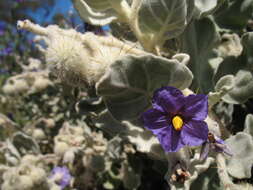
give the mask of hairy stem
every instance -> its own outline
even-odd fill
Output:
[[[133,0],[131,7],[124,1],[121,3],[120,7],[116,7],[118,8],[116,9],[119,13],[124,19],[128,24],[130,28],[133,32],[138,40],[142,46],[146,51],[155,53],[155,51],[154,47],[151,47],[149,42],[150,36],[144,35],[141,31],[139,27],[138,18],[138,13],[142,3],[142,0]]]
[[[221,136],[221,137],[225,139],[230,137],[231,135],[231,134],[223,124],[220,120],[216,113],[212,110],[209,110],[209,114],[219,125]]]
[[[134,0],[131,6],[131,14],[129,20],[129,24],[132,25],[132,29],[133,29],[135,34],[137,38],[142,38],[139,40],[142,40],[143,36],[139,28],[138,18],[138,14],[140,7],[142,3],[142,0]]]
[[[37,24],[34,24],[28,20],[23,20],[25,21],[18,21],[17,24],[17,28],[20,29],[24,29],[33,33],[43,36],[48,36],[48,33],[46,29],[42,27]]]

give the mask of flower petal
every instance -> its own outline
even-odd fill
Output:
[[[49,178],[53,179],[55,175],[59,175],[58,174],[62,177],[61,178],[59,181],[55,182],[62,187],[60,188],[63,189],[68,185],[69,185],[72,177],[69,172],[68,168],[64,166],[62,167],[56,167],[52,170],[52,174]]]
[[[60,185],[63,189],[64,188],[70,184],[71,178],[70,174],[65,174],[63,177],[63,178],[60,183]]]
[[[225,142],[221,139],[216,136],[215,135],[215,139],[216,143],[223,144],[225,144]]]
[[[158,110],[154,109],[150,109],[148,110],[142,114],[142,119],[145,127],[150,130],[155,134],[156,134],[156,130],[164,127],[168,127],[169,125],[169,117],[167,118],[163,113]]]
[[[52,175],[51,177],[53,177],[54,174],[61,173],[62,172],[62,168],[60,167],[55,167],[54,169],[53,167],[52,173],[51,171]]]
[[[182,143],[182,139],[180,137],[180,131],[177,131],[173,129],[173,126],[170,126],[160,129],[158,134],[157,135],[158,138],[160,143],[162,146],[165,152],[176,152],[185,145]]]
[[[153,98],[153,107],[158,107],[162,108],[165,112],[173,114],[176,114],[184,104],[185,101],[182,92],[176,88],[168,86],[167,87],[163,87],[155,91]]]
[[[189,119],[199,120],[203,120],[207,117],[208,111],[208,98],[207,96],[202,94],[197,94],[199,95],[190,95],[186,97],[185,98],[185,106],[182,115]]]
[[[207,141],[208,135],[208,129],[207,124],[203,121],[201,121],[191,120],[183,126],[181,133],[181,137],[184,144],[190,146],[198,146]]]
[[[204,142],[206,143],[203,143],[201,148],[200,155],[200,160],[205,160],[208,156],[208,154],[210,150],[210,146],[209,142]]]
[[[218,143],[214,143],[214,147],[215,145],[214,150],[214,151],[219,152],[225,153],[226,154],[230,156],[234,155],[233,154],[232,152],[225,143],[223,144]]]

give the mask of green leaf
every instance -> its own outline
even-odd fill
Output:
[[[250,18],[252,18],[253,6],[253,1],[251,0],[229,0],[231,1],[226,1],[226,2],[220,9],[215,16],[215,19],[219,26],[230,29],[236,30],[240,30],[246,27],[247,23]]]
[[[115,189],[113,184],[111,182],[107,181],[103,184],[103,187],[106,189],[110,189],[111,190]]]
[[[109,157],[116,160],[116,159],[120,159],[120,157],[123,151],[122,142],[123,141],[122,138],[118,137],[120,136],[115,136],[114,138],[110,139],[110,140],[107,145],[107,153]]]
[[[215,91],[220,92],[223,94],[224,93],[226,93],[233,88],[234,84],[234,76],[232,75],[227,75],[225,76],[220,78],[220,80],[216,83],[215,90]]]
[[[234,76],[234,80],[235,82],[233,88],[224,96],[222,98],[225,102],[229,103],[238,104],[246,102],[249,98],[253,97],[253,75],[252,71],[253,62],[253,58],[252,54],[253,50],[253,32],[248,32],[242,36],[242,40],[241,41],[243,46],[243,50],[242,54],[238,57],[230,56],[225,58],[224,60],[219,66],[214,78],[216,81],[221,77],[229,74],[233,74]]]
[[[143,0],[142,4],[139,11],[139,24],[142,31],[142,32],[146,33],[150,33],[158,36],[164,38],[170,39],[175,37],[179,35],[183,31],[186,26],[187,22],[187,5],[186,0],[172,0],[168,1],[162,0]]]
[[[151,98],[154,91],[155,90],[163,86],[173,86],[180,89],[187,88],[191,83],[193,77],[191,71],[182,63],[185,59],[181,60],[181,56],[177,56],[171,59],[167,59],[156,56],[149,54],[151,55],[137,56],[126,56],[121,59],[114,62],[96,85],[97,94],[102,96],[108,109],[116,120],[133,120],[139,118],[140,114],[148,108],[151,104]],[[183,56],[188,58],[188,55],[180,54]],[[180,60],[176,59],[180,57]]]
[[[231,90],[234,86],[235,81],[234,80],[234,76],[232,75],[226,75],[222,77],[221,77],[219,81],[217,83],[215,87],[215,91],[217,92],[210,92],[208,95],[208,103],[209,109],[214,105],[219,102],[221,98]]]
[[[240,55],[240,57],[230,56],[228,56],[220,63],[218,67],[214,77],[214,81],[216,82],[222,77],[226,75],[235,75],[238,71],[244,67],[245,67],[245,65],[241,59],[242,59]]]
[[[223,187],[220,186],[220,181],[217,173],[217,169],[212,167],[211,166],[208,170],[200,174],[198,178],[191,184],[191,190],[199,189],[212,190],[223,190]]]
[[[230,175],[235,178],[241,179],[246,178],[250,178],[251,176],[251,167],[253,163],[253,140],[252,136],[248,134],[243,132],[240,132],[226,140],[226,143],[231,150],[233,154],[233,156],[227,160],[227,170]]]
[[[19,126],[11,120],[5,115],[0,113],[0,141],[4,141],[14,133],[18,130],[16,129],[20,127]]]
[[[106,109],[99,113],[97,117],[92,118],[92,119],[95,124],[95,126],[101,129],[107,133],[108,133],[112,136],[114,136],[125,131],[126,129],[124,125],[123,125],[118,121],[113,118],[110,112]]]
[[[93,155],[91,158],[89,165],[90,163],[90,169],[91,167],[93,171],[96,172],[100,172],[104,170],[105,168],[105,161],[106,163],[104,155],[103,156],[101,155]]]
[[[200,17],[201,16],[209,12],[216,7],[218,2],[217,1],[217,0],[196,0],[194,1],[195,5],[195,6]]]
[[[253,64],[253,52],[252,54],[253,50],[253,32],[247,32],[249,33],[245,33],[242,37],[241,44],[242,42],[243,48],[243,53],[242,51],[243,61],[244,61],[248,64],[247,65],[252,72],[253,70],[252,68]]]
[[[110,0],[72,0],[72,1],[80,16],[84,21],[94,25],[104,25],[108,24],[117,19],[118,19],[119,15],[118,14],[112,6],[110,2],[112,1]],[[118,3],[119,3],[123,0],[119,0]]]
[[[124,163],[123,168],[123,180],[122,178],[124,186],[126,189],[133,190],[137,189],[141,182],[141,178],[140,174],[136,173],[137,172],[133,170],[133,169],[128,163]]]
[[[125,126],[127,130],[125,134],[124,134],[127,139],[133,144],[137,147],[136,148],[139,152],[148,154],[151,157],[159,160],[163,160],[166,159],[164,152],[158,140],[153,134],[153,133],[140,127],[139,125],[133,125],[132,123],[125,121],[123,122],[122,122]]]
[[[21,132],[17,132],[13,135],[12,139],[12,143],[22,156],[23,155],[31,153],[39,154],[40,152],[40,148],[36,141],[31,137]]]
[[[185,147],[176,152],[172,152],[167,154],[168,156],[168,170],[165,176],[166,181],[171,184],[171,190],[189,190],[191,186],[191,185],[198,177],[201,173],[207,170],[214,161],[214,159],[210,157],[209,157],[203,161],[199,161],[199,154],[195,152],[194,156],[187,147]],[[179,169],[182,169],[186,171],[190,172],[191,175],[183,182],[185,183],[179,183],[181,182],[177,181],[170,180],[172,174],[176,174]]]
[[[189,54],[191,58],[189,63],[191,64],[189,66],[194,75],[194,81],[193,83],[195,88],[200,90],[200,92],[206,93],[211,91],[213,87],[212,81],[213,73],[214,72],[211,66],[208,61],[212,56],[212,50],[214,46],[219,39],[219,35],[214,24],[210,18],[204,18],[200,20],[196,20],[189,25],[184,32],[181,37],[182,47],[182,52]]]
[[[250,134],[253,138],[253,114],[248,114],[246,117],[244,125],[244,132]]]
[[[246,102],[249,98],[253,97],[253,77],[252,72],[251,72],[247,70],[239,70],[237,74],[235,76],[235,84],[232,90],[228,92],[225,96],[222,97],[222,99],[228,103],[238,104]]]

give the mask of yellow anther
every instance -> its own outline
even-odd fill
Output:
[[[178,131],[179,129],[180,131],[183,125],[183,121],[181,117],[179,116],[174,116],[172,120],[172,122],[174,129]]]

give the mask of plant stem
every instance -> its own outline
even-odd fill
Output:
[[[24,29],[33,33],[43,36],[48,36],[48,33],[46,29],[42,27],[37,24],[34,24],[28,20],[24,20],[26,21],[18,21],[17,24],[17,28],[20,29]]]

